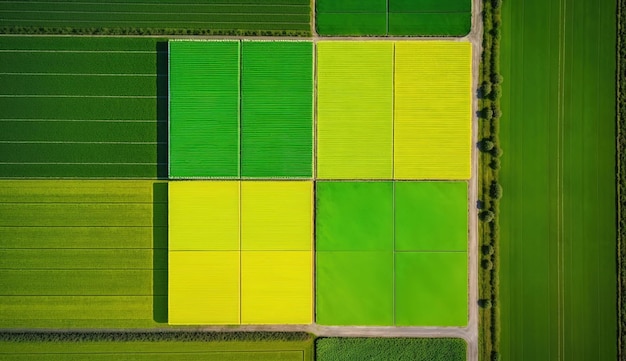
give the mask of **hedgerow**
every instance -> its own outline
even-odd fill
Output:
[[[307,30],[248,30],[234,29],[230,30],[226,29],[193,29],[171,28],[153,28],[117,27],[113,28],[103,27],[89,27],[85,28],[65,27],[38,27],[16,26],[0,26],[0,33],[5,34],[62,35],[153,35],[157,36],[162,35],[185,36],[278,36],[301,37],[311,37],[311,32]]]

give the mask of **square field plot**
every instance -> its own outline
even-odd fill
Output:
[[[316,197],[316,251],[393,251],[393,183],[389,182],[317,182]]]
[[[240,184],[236,181],[185,181],[183,182],[169,182],[168,187],[168,218],[169,250],[225,250],[238,251],[240,247],[239,201]]]
[[[317,47],[317,179],[388,179],[392,178],[393,118],[393,42],[319,41]]]
[[[395,318],[397,326],[466,326],[468,321],[468,285],[467,252],[398,252],[395,256]]]
[[[241,218],[241,238],[242,250],[251,251],[273,250],[278,251],[311,251],[313,241],[313,183],[308,181],[243,181],[242,185]]]
[[[242,105],[241,122],[241,171],[243,177],[288,177],[311,178],[313,173],[313,44],[309,41],[267,41],[261,42],[243,41],[242,46],[241,101]]]
[[[400,251],[466,251],[468,236],[468,195],[466,182],[396,182],[395,187],[395,250]]]
[[[170,177],[192,178],[197,177],[239,177],[239,116],[240,72],[239,65],[240,41],[171,41],[169,45],[169,173]]]
[[[241,324],[311,324],[313,316],[313,296],[312,251],[242,251],[242,293]]]
[[[388,326],[393,325],[393,252],[345,252],[341,251],[333,252],[320,251],[316,255],[316,322],[323,325],[373,325]]]
[[[394,129],[394,178],[419,180],[428,179],[470,179],[471,132],[471,44],[466,42],[421,41],[417,42],[399,41],[395,46]]]
[[[168,282],[168,324],[236,324],[240,322],[240,254],[236,251],[175,251],[169,253]]]

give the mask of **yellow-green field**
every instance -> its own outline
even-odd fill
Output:
[[[317,44],[317,177],[324,179],[390,179],[392,175],[392,125],[393,107],[392,103],[393,85],[393,42],[322,41]]]
[[[471,128],[471,44],[467,42],[433,41],[401,42],[395,44],[394,109],[394,179],[452,179],[470,179]]]
[[[191,181],[189,182],[169,182],[169,324],[307,324],[313,322],[313,252],[313,183],[309,181]]]

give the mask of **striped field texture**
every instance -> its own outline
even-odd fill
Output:
[[[466,42],[433,42],[397,42],[395,46],[394,128],[394,179],[470,179],[471,129],[471,44]]]
[[[174,178],[207,177],[239,177],[239,104],[240,80],[239,61],[240,41],[171,41],[169,45],[169,100],[170,114],[169,175]]]
[[[263,30],[310,31],[310,0],[187,0],[182,2],[173,0],[159,1],[134,0],[132,1],[62,1],[0,1],[0,27],[5,31],[17,27],[38,28],[42,27],[47,28],[100,29],[104,28],[117,29],[145,29],[166,30],[165,33],[174,34],[179,30],[193,30],[197,29],[216,30],[241,30],[258,31]]]
[[[311,181],[194,181],[194,182],[169,182],[169,324],[310,324],[313,319],[312,297],[313,281],[312,265],[313,259],[313,185]]]
[[[246,177],[312,177],[313,141],[313,42],[254,42],[244,41],[242,45],[241,94],[241,176]]]
[[[101,327],[149,327],[162,326],[167,320],[167,194],[165,184],[146,181],[23,181],[0,181],[0,292],[0,327],[8,328]]]
[[[167,148],[167,54],[161,47],[166,43],[153,39],[73,38],[29,37],[2,37],[0,41],[0,110],[0,178],[42,178],[51,177],[74,178],[153,178],[166,176]]]
[[[317,178],[326,179],[390,179],[392,174],[393,58],[393,42],[340,42],[320,41],[317,45],[317,108]]]
[[[359,1],[341,0],[316,0],[316,22],[317,32],[321,35],[325,36],[352,35],[386,35],[387,31],[387,0],[363,0]]]

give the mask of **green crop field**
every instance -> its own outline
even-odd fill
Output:
[[[364,1],[338,0],[316,0],[316,23],[317,31],[320,35],[330,36],[371,35],[383,36],[387,35],[394,36],[432,36],[436,35],[445,36],[463,36],[469,33],[471,26],[471,0],[429,0],[425,1],[403,0],[368,0]]]
[[[467,182],[318,182],[316,194],[316,308],[317,322],[321,324],[340,325],[464,326],[468,321],[467,248],[468,208],[467,203]]]
[[[408,361],[465,361],[467,345],[465,341],[460,339],[420,339],[398,338],[320,338],[315,342],[316,360],[323,361],[381,360]]]
[[[203,342],[193,341],[171,341],[149,342],[143,341],[121,342],[93,342],[89,341],[75,342],[20,342],[0,341],[0,359],[21,360],[53,360],[57,361],[84,360],[104,361],[113,359],[147,361],[243,361],[247,360],[264,361],[313,361],[313,345],[310,341],[234,341],[230,342],[216,341]]]
[[[167,184],[150,181],[24,181],[0,181],[0,320],[0,328],[75,327],[147,327],[162,326],[167,320]]]
[[[0,42],[0,62],[2,89],[0,93],[0,161],[0,178],[40,178],[53,177],[76,178],[153,178],[167,176],[167,44],[156,39],[74,38],[28,37],[1,37]]]
[[[310,31],[311,8],[309,0],[192,0],[183,2],[175,1],[116,1],[94,2],[68,1],[64,2],[52,1],[4,1],[0,3],[0,12],[2,16],[0,27],[5,33],[20,28],[67,28],[83,30],[96,29],[113,29],[134,28],[158,30],[166,30],[165,33],[174,33],[178,30],[186,31],[198,29],[211,30],[249,30],[254,31],[265,30]]]
[[[541,0],[522,1],[503,1],[501,62],[504,81],[500,138],[504,152],[500,177],[504,193],[500,207],[501,251],[501,360],[616,360],[615,171],[615,0],[545,2]]]

